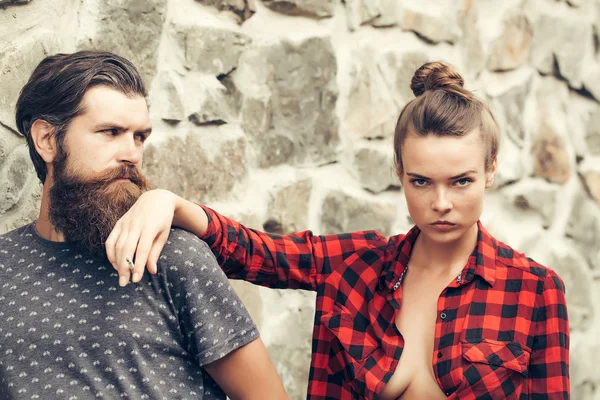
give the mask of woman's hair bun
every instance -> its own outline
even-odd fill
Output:
[[[455,93],[465,93],[464,85],[464,81],[461,75],[450,64],[443,62],[438,61],[426,63],[416,70],[411,82],[411,88],[416,98],[427,91],[432,91],[440,89]]]

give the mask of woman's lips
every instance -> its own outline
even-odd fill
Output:
[[[446,221],[440,221],[432,224],[430,225],[435,229],[441,231],[446,231],[450,230],[456,226],[457,225]]]

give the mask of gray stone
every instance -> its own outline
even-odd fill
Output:
[[[265,321],[260,335],[263,339],[288,395],[292,399],[301,399],[306,398],[311,353],[312,321],[314,317],[315,307],[315,298],[314,293],[300,290],[261,290],[263,302],[267,307],[264,313],[268,312],[271,318]]]
[[[571,87],[578,89],[582,87],[583,65],[582,60],[593,51],[592,34],[592,25],[583,19],[568,17],[557,17],[542,15],[539,19],[535,29],[534,37],[531,46],[531,61],[538,70],[546,75],[554,72],[554,62],[556,61],[560,75],[568,81]]]
[[[504,71],[514,69],[526,63],[529,53],[530,44],[533,36],[533,30],[529,21],[525,15],[518,14],[508,17],[504,22],[504,29],[501,35],[492,43],[491,48],[490,56],[488,60],[488,69],[496,71]]]
[[[593,327],[584,335],[571,335],[570,357],[571,361],[570,365],[571,389],[571,398],[576,399],[597,399],[594,395],[597,386],[593,383],[600,381],[600,369],[597,368],[597,360],[600,359],[600,345],[597,343],[595,334],[597,331],[597,327]],[[597,299],[594,304],[599,304]]]
[[[581,178],[585,188],[590,197],[600,206],[600,156],[587,156],[578,164],[578,173]]]
[[[367,47],[355,51],[351,57],[354,61],[350,71],[351,82],[346,118],[349,133],[356,137],[368,138],[393,137],[395,123],[399,113],[399,108],[391,94],[389,88],[395,88],[395,83],[402,84],[396,81],[400,76],[391,76],[387,73],[389,81],[394,81],[394,85],[384,81],[380,71],[377,67],[373,48]],[[390,55],[387,59],[383,59],[381,66],[388,69],[396,63]],[[403,91],[399,93],[399,98],[407,92]],[[403,75],[404,68],[396,73]]]
[[[17,205],[20,201],[26,189],[26,184],[33,179],[37,180],[33,166],[30,160],[28,148],[25,144],[18,147],[12,152],[8,156],[6,161],[0,170],[0,182],[2,182],[0,193],[0,214],[7,212]]]
[[[476,2],[472,1],[465,2],[465,10],[459,15],[459,26],[463,33],[462,37],[457,44],[463,55],[463,59],[468,60],[464,67],[464,76],[469,78],[476,77],[485,69],[486,59],[486,54],[483,48],[481,37],[481,33],[479,29],[477,6]]]
[[[379,0],[380,16],[374,19],[371,24],[376,27],[391,27],[397,25],[399,22],[400,14],[400,6],[398,0]]]
[[[349,232],[364,230],[375,230],[388,237],[391,233],[392,224],[395,219],[397,211],[393,204],[388,204],[373,200],[353,196],[338,190],[333,190],[325,196],[322,204],[321,231],[325,234],[331,234]]]
[[[47,56],[58,52],[60,45],[58,39],[54,33],[49,31],[37,30],[23,34],[20,40],[0,51],[0,96],[0,126],[4,126],[17,132],[15,120],[15,107],[21,90],[28,80],[31,74],[40,61]]]
[[[559,136],[551,125],[547,123],[545,119],[541,119],[539,122],[538,132],[534,140],[532,151],[534,158],[534,176],[541,177],[552,183],[565,183],[569,178],[571,174],[571,168],[569,164],[569,153],[566,151],[564,139]]]
[[[183,85],[179,76],[173,72],[170,71],[161,73],[159,78],[160,86],[160,103],[158,107],[153,107],[153,112],[157,112],[163,120],[170,122],[178,122],[185,119],[184,96],[184,90]]]
[[[522,250],[531,258],[556,272],[564,282],[565,286],[567,305],[569,316],[569,324],[572,332],[576,331],[581,332],[590,329],[594,321],[594,293],[592,289],[592,273],[584,257],[580,247],[570,238],[558,237],[547,231],[522,246]]]
[[[78,49],[107,49],[128,59],[139,69],[147,88],[149,89],[153,78],[156,73],[156,68],[158,49],[165,19],[167,0],[149,0],[145,1],[129,0],[106,0],[98,3],[98,12],[94,16],[98,29],[93,37],[79,41]]]
[[[0,213],[0,234],[7,232],[32,222],[39,217],[40,209],[40,202],[42,190],[42,186],[33,173],[32,176],[27,182],[26,186],[22,191],[20,199],[10,210],[5,213]],[[0,187],[3,187],[1,183]]]
[[[555,271],[562,279],[565,284],[566,296],[569,318],[569,324],[572,331],[577,331],[581,332],[589,329],[593,322],[594,312],[591,281],[591,273],[584,260],[572,247],[565,243],[565,239],[554,239],[546,237],[540,237],[534,248],[527,251],[527,255]]]
[[[314,37],[297,42],[284,41],[265,45],[248,51],[240,60],[240,66],[232,75],[232,82],[238,92],[240,108],[241,123],[245,131],[252,136],[260,167],[267,167],[284,163],[310,165],[320,165],[329,163],[335,160],[339,141],[338,120],[335,111],[337,101],[336,64],[335,56],[329,37]]]
[[[246,20],[252,16],[256,11],[256,7],[255,0],[195,0],[202,4],[215,7],[219,10],[233,13],[238,21],[240,23]]]
[[[354,160],[358,174],[359,181],[362,187],[374,193],[381,192],[392,186],[400,187],[399,179],[395,173],[393,144],[388,140],[382,141],[370,141],[366,143],[361,143],[355,151]]]
[[[600,102],[600,61],[594,64],[590,64],[585,66],[585,70],[583,76],[583,86],[594,98],[598,102]],[[596,39],[600,45],[600,36]]]
[[[598,110],[591,114],[588,123],[586,124],[587,130],[585,133],[585,141],[587,145],[588,151],[593,155],[600,155],[600,107]]]
[[[204,73],[216,76],[230,73],[237,65],[240,55],[252,41],[247,35],[231,29],[198,25],[177,24],[175,27],[176,31],[177,44],[183,51],[185,55],[185,65],[187,69]]]
[[[263,228],[269,232],[276,233],[289,233],[304,230],[308,228],[308,216],[309,204],[312,192],[312,180],[308,178],[295,183],[280,189],[274,194],[268,208],[268,219]]]
[[[517,181],[523,177],[525,173],[523,162],[528,156],[525,151],[521,149],[511,140],[505,134],[501,129],[502,135],[500,148],[498,156],[499,163],[495,178],[495,182],[494,187],[500,188],[505,185],[511,184]]]
[[[2,8],[14,5],[19,5],[26,4],[32,1],[33,0],[0,0],[0,8]]]
[[[345,0],[345,6],[348,25],[348,29],[352,32],[358,29],[362,25],[375,22],[382,14],[382,10],[379,0]]]
[[[594,311],[591,300],[591,275],[584,259],[575,252],[571,251],[563,255],[554,254],[554,260],[549,262],[549,266],[557,272],[564,281],[567,295],[567,303],[569,314],[569,323],[572,331],[584,331],[590,327],[593,322],[594,315]]]
[[[234,114],[234,112],[230,107],[230,102],[227,96],[227,88],[213,77],[192,77],[186,80],[185,94],[186,104],[186,113],[190,121],[199,126],[211,124],[221,125],[227,123],[236,123],[237,119]]]
[[[559,185],[549,183],[544,180],[539,179],[527,178],[520,181],[501,190],[502,194],[506,196],[507,200],[515,206],[523,210],[533,210],[542,217],[544,229],[551,226],[555,216],[558,194],[561,188]]]
[[[573,203],[566,229],[566,235],[576,241],[577,246],[588,260],[591,267],[596,270],[600,270],[600,265],[597,258],[600,253],[600,209],[596,203],[588,197],[584,190],[578,192]]]
[[[334,15],[335,8],[338,2],[337,0],[262,0],[264,5],[277,12],[292,15],[306,16],[316,18],[321,18],[330,17]]]
[[[525,103],[531,87],[531,75],[524,81],[520,81],[520,84],[513,86],[501,94],[492,98],[490,104],[501,128],[518,147],[522,147],[525,140],[524,117]]]
[[[422,65],[430,60],[429,56],[425,53],[421,51],[409,51],[405,52],[393,51],[389,51],[382,54],[377,61],[377,66],[385,82],[387,88],[390,88],[396,105],[395,109],[398,114],[400,109],[415,97],[410,87],[410,84],[416,70]],[[372,76],[371,77],[372,82],[377,80]],[[394,114],[394,123],[398,116]],[[364,62],[370,62],[367,58]],[[367,75],[366,79],[370,78]],[[382,87],[381,90],[386,90]]]
[[[593,171],[585,171],[582,175],[585,186],[591,198],[595,200],[600,206],[600,173]]]
[[[193,129],[186,137],[172,137],[158,147],[150,144],[145,151],[144,168],[146,175],[155,186],[170,190],[189,200],[206,202],[226,199],[230,200],[235,199],[234,189],[236,185],[245,183],[247,179],[248,162],[246,156],[246,140],[239,127],[231,125],[225,125]]]
[[[10,153],[19,145],[26,146],[24,138],[1,126],[0,127],[0,169],[7,160]]]
[[[445,15],[441,16],[428,14],[425,10],[410,9],[406,6],[401,13],[401,26],[403,30],[412,31],[429,41],[435,43],[443,42],[454,43],[463,35],[458,22],[456,14],[452,15]]]

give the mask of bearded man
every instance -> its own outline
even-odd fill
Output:
[[[206,244],[184,230],[173,229],[160,258],[157,276],[137,277],[136,284],[118,290],[116,273],[104,254],[104,243],[116,222],[150,186],[141,172],[144,143],[152,131],[146,99],[146,90],[138,71],[128,60],[107,52],[85,51],[47,57],[36,68],[18,98],[16,118],[19,131],[26,138],[32,160],[43,189],[39,218],[34,222],[0,236],[0,318],[4,321],[0,327],[0,399],[86,399],[90,398],[179,399],[269,399],[288,398],[255,326],[239,298],[235,294]]]

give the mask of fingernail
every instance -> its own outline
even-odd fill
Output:
[[[119,285],[122,287],[126,286],[128,282],[127,283],[127,278],[123,276],[122,275],[119,279]]]
[[[133,274],[132,281],[134,282],[138,282],[139,278],[140,278],[138,273],[137,272]]]

